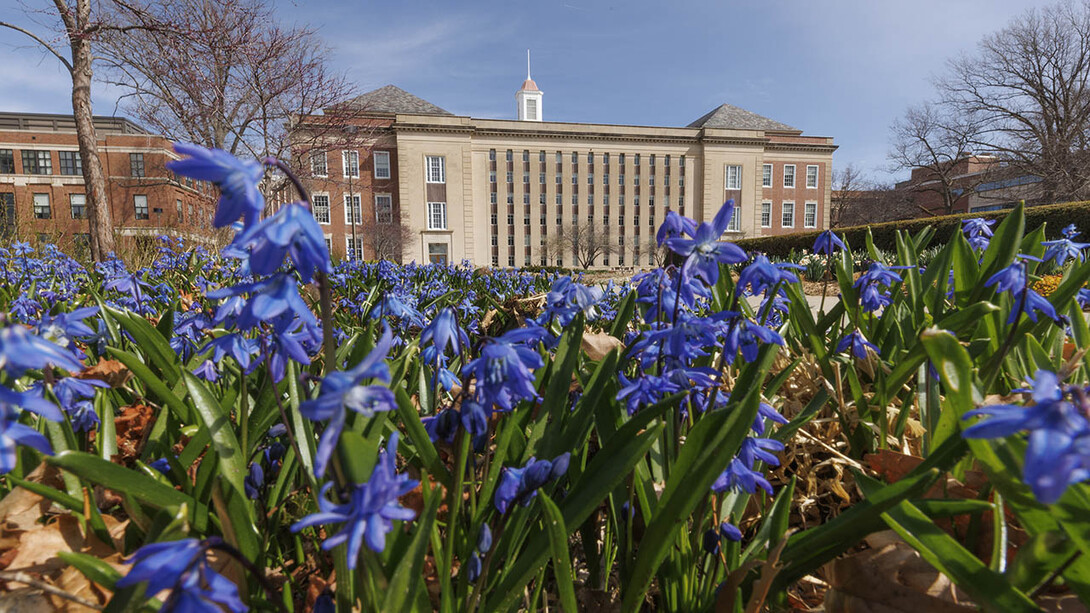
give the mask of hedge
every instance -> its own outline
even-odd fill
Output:
[[[896,234],[900,229],[914,235],[928,226],[936,227],[936,234],[932,244],[945,244],[953,234],[961,230],[961,220],[975,217],[1000,220],[1013,209],[972,214],[958,214],[833,229],[855,249],[864,246],[866,233],[870,228],[875,246],[883,250],[896,251]],[[1034,229],[1044,223],[1048,224],[1049,238],[1058,238],[1060,228],[1072,224],[1090,234],[1090,201],[1075,202],[1027,207],[1025,212],[1027,229]],[[736,244],[749,252],[760,252],[771,256],[786,257],[793,251],[811,250],[819,231],[737,240]]]

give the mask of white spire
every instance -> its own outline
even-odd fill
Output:
[[[530,71],[530,49],[527,49],[527,74],[526,79],[520,89],[516,94],[517,105],[517,118],[521,121],[542,121],[542,110],[541,106],[543,93],[539,89],[532,79]]]

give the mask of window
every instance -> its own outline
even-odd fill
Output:
[[[51,219],[51,211],[49,193],[40,193],[33,195],[34,214],[36,219]]]
[[[496,171],[495,170],[491,170],[489,174],[489,179],[490,183],[496,183],[497,177]]]
[[[762,187],[766,187],[771,188],[772,186],[773,164],[764,164],[763,166],[762,183]]]
[[[730,190],[740,190],[742,187],[742,167],[738,165],[725,166],[725,189]]]
[[[359,178],[359,155],[358,151],[352,150],[344,150],[342,153],[342,166],[344,178]]]
[[[804,206],[804,227],[809,228],[816,228],[817,214],[817,202],[807,202]]]
[[[782,203],[782,213],[781,226],[785,228],[790,228],[794,227],[794,202],[785,202]]]
[[[761,228],[771,228],[772,202],[766,201],[761,203]]]
[[[489,161],[495,162],[496,160],[496,150],[494,149],[490,149],[489,152]]]
[[[498,203],[498,199],[497,192],[493,191],[494,192],[490,192],[490,204],[494,205]]]
[[[531,236],[529,233],[525,233],[524,236],[524,246],[529,247],[531,246]]]
[[[624,185],[625,180],[625,176],[623,172],[619,176],[618,184],[620,185]]]
[[[546,154],[544,150],[540,150],[542,151],[539,151],[539,163],[544,164],[545,164],[546,160]]]
[[[180,224],[184,222],[184,211],[182,202],[179,198],[176,201],[176,213]]]
[[[544,205],[546,204],[546,194],[543,192],[539,194],[539,204]]]
[[[561,174],[557,174],[555,178],[556,179],[556,183],[557,185],[561,185],[562,183],[562,176]]]
[[[783,187],[788,188],[795,188],[795,165],[791,164],[789,165],[784,165],[784,180]]]
[[[524,163],[528,163],[530,158],[529,155],[529,151],[527,150],[523,150],[522,155],[522,160]]]
[[[562,194],[558,193],[555,196],[555,204],[557,205],[561,205],[562,203]]]
[[[50,151],[23,150],[21,153],[22,157],[23,174],[32,174],[47,175],[52,174],[52,165]]]
[[[507,225],[512,226],[514,225],[514,214],[512,213],[508,213],[507,218]]]
[[[571,178],[572,180],[572,184],[574,185],[578,183],[578,176],[577,174],[573,174]]]
[[[527,185],[530,183],[530,173],[528,172],[524,172],[523,177],[523,183]]]
[[[86,219],[86,194],[71,194],[69,195],[72,219]]]
[[[376,222],[382,224],[391,224],[393,221],[392,202],[392,198],[391,194],[375,194],[375,214]]]
[[[325,243],[327,250],[328,253],[332,254],[332,239],[330,235],[325,235],[324,238]]]
[[[429,243],[428,248],[429,263],[444,265],[448,263],[448,245],[445,243]]]
[[[588,184],[593,185],[594,183],[594,174],[592,173],[588,173],[587,180],[588,178]]]
[[[82,160],[78,151],[61,151],[57,153],[60,167],[60,174],[65,175],[82,175]]]
[[[388,151],[377,151],[373,153],[374,167],[374,179],[387,179],[391,178],[390,156]]]
[[[313,214],[316,220],[320,224],[330,224],[331,220],[329,195],[325,194],[315,194],[311,197]]]
[[[513,171],[508,171],[506,174],[506,182],[510,184],[511,183],[513,183],[514,174]]]
[[[148,220],[149,218],[148,200],[146,195],[134,195],[134,200],[135,218],[138,220]]]
[[[562,153],[558,151],[555,155],[555,162],[557,166],[561,165],[562,163]]]
[[[352,236],[346,236],[346,255],[348,259],[354,260],[361,259],[363,254],[363,245],[361,237],[356,237],[354,241]]]
[[[508,162],[512,162],[513,160],[513,150],[508,149],[507,151],[506,149],[506,161]]]
[[[352,195],[344,194],[345,224],[362,223],[361,208],[361,201],[359,195]]]
[[[327,159],[327,154],[323,150],[318,152],[312,152],[310,156],[311,172],[314,177],[324,177],[328,176]]]
[[[0,149],[0,173],[15,173],[13,149]]]
[[[428,230],[443,230],[447,229],[447,214],[445,202],[428,202]]]
[[[144,157],[143,153],[129,153],[130,163],[130,176],[135,177],[146,177]]]
[[[806,188],[815,189],[818,187],[818,171],[819,167],[816,165],[808,165],[806,168]]]
[[[727,227],[727,231],[736,232],[741,232],[740,216],[741,218],[741,211],[740,207],[735,206],[733,213]]]
[[[513,247],[514,245],[514,235],[512,234],[508,234],[507,237],[507,245]]]
[[[539,182],[542,186],[546,184],[546,173],[544,172],[540,172],[539,175]]]

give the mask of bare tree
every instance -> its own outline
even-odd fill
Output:
[[[982,128],[972,141],[981,149],[997,152],[1025,173],[1042,178],[1043,198],[1047,201],[1083,199],[1090,195],[1090,166],[1086,159],[1087,138],[1090,133],[1090,12],[1090,1],[1066,2],[1040,9],[1031,9],[1013,20],[1006,28],[983,39],[974,54],[964,54],[948,62],[948,74],[937,82],[943,101],[961,117],[972,121]]]
[[[386,260],[398,263],[402,262],[405,250],[412,242],[415,236],[411,227],[403,219],[396,222],[382,223],[376,220],[370,219],[363,222],[360,227],[364,243],[375,259]]]
[[[108,65],[108,80],[123,89],[123,105],[134,118],[170,138],[223,149],[235,154],[288,158],[294,116],[313,114],[350,96],[353,90],[344,77],[328,68],[328,50],[311,28],[279,26],[271,6],[261,0],[175,0],[157,6],[157,18],[176,25],[171,30],[144,30],[106,38],[101,49]]]
[[[549,239],[553,244],[550,250],[561,254],[570,253],[575,263],[585,270],[595,265],[599,259],[607,257],[615,251],[615,246],[608,232],[593,223],[568,223]]]
[[[92,109],[91,88],[94,71],[93,47],[105,37],[163,30],[166,26],[153,18],[146,4],[116,0],[52,0],[52,9],[43,9],[41,13],[49,13],[59,21],[58,27],[69,49],[64,53],[47,36],[0,19],[0,26],[21,32],[58,59],[70,74],[72,82],[72,104],[86,193],[91,255],[95,261],[103,261],[115,246],[103,167],[99,156]]]
[[[966,171],[968,162],[973,158],[973,147],[978,131],[974,123],[941,107],[928,103],[908,109],[903,117],[892,125],[892,144],[889,157],[896,169],[913,171],[919,179],[913,181],[912,190],[923,193],[930,192],[936,194],[941,203],[942,211],[947,214],[953,213],[958,201],[983,180],[983,173],[971,174]],[[924,213],[935,214],[930,208],[920,206]]]
[[[832,192],[830,204],[830,228],[842,227],[842,222],[846,212],[857,206],[867,187],[867,183],[861,170],[852,163],[842,168],[834,168]]]

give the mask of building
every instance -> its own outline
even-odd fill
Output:
[[[910,210],[915,217],[932,215],[976,213],[1011,208],[1021,201],[1037,204],[1042,195],[1040,177],[1028,175],[994,156],[974,155],[959,159],[938,169],[934,167],[920,167],[912,169],[909,179],[896,184],[895,189],[904,194],[911,202]]]
[[[0,113],[0,229],[5,235],[40,243],[50,242],[78,250],[88,244],[89,234],[86,212],[87,200],[73,115]],[[119,247],[163,234],[204,240],[211,232],[211,217],[217,196],[213,185],[176,177],[165,169],[165,161],[179,157],[172,151],[172,143],[161,136],[153,135],[126,119],[115,117],[95,117],[94,122],[100,155],[107,184],[107,197]]]
[[[404,261],[469,261],[476,265],[507,266],[544,265],[610,267],[643,267],[655,264],[661,256],[653,238],[667,211],[673,210],[701,221],[712,219],[725,200],[732,197],[739,207],[729,230],[731,238],[777,235],[828,227],[833,138],[803,135],[801,130],[724,103],[683,128],[552,122],[544,120],[543,94],[529,74],[516,95],[516,120],[482,119],[456,115],[389,84],[317,115],[297,118],[295,155],[313,195],[314,211],[334,255],[373,257],[383,249],[371,243],[398,238]],[[307,139],[349,116],[344,127],[360,138],[355,142]],[[596,242],[592,259],[580,251],[589,249]]]

